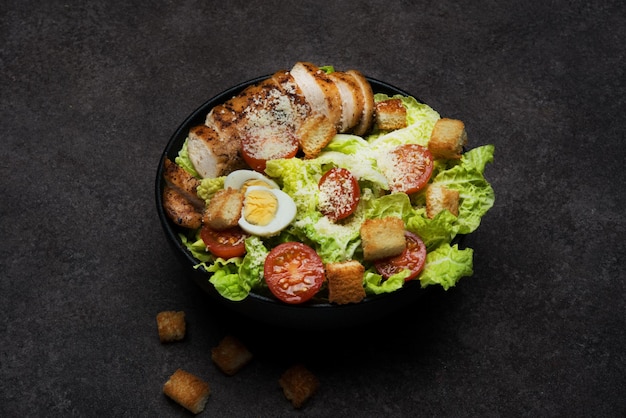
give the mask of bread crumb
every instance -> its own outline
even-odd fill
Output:
[[[178,341],[182,340],[184,337],[186,332],[185,313],[182,311],[163,311],[158,313],[156,317],[159,339],[163,343]]]
[[[228,375],[233,375],[250,362],[253,356],[252,354],[243,343],[233,336],[229,335],[221,340],[217,346],[212,349],[211,354],[211,358],[221,371]]]
[[[285,371],[279,379],[279,383],[285,396],[292,404],[296,408],[301,408],[306,401],[319,389],[319,381],[316,376],[303,365],[301,364],[296,364]]]
[[[163,393],[177,403],[196,415],[203,411],[210,395],[210,389],[209,384],[198,377],[181,369],[177,369],[170,377],[163,387]]]

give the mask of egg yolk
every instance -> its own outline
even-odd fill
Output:
[[[253,186],[259,186],[269,188],[271,188],[270,184],[269,184],[263,180],[259,179],[249,179],[242,184],[241,188],[241,192],[245,194],[246,191],[248,187]]]
[[[263,190],[252,190],[246,194],[244,205],[243,216],[250,224],[264,226],[270,223],[275,216],[278,209],[278,201],[275,195],[269,191]]]

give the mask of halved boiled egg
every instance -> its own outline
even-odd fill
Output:
[[[265,237],[275,235],[288,226],[294,220],[296,213],[296,205],[292,198],[287,194],[277,188],[270,188],[263,186],[250,185],[246,188],[243,205],[242,214],[238,222],[239,226],[246,232],[250,234]]]
[[[273,189],[279,189],[279,186],[272,180],[257,171],[251,170],[236,170],[229,174],[224,181],[224,188],[230,188],[238,190],[245,194],[247,187],[252,186],[261,186]]]

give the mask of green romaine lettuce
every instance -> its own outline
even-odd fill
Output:
[[[207,250],[199,236],[181,236],[182,241],[205,269],[213,274],[209,280],[221,295],[233,301],[244,299],[250,291],[264,286],[263,273],[264,260],[271,248],[281,242],[297,240],[312,246],[325,263],[361,258],[360,226],[365,219],[393,216],[403,219],[407,229],[421,237],[428,251],[424,269],[418,277],[422,287],[439,284],[446,290],[455,285],[460,278],[473,274],[473,249],[459,249],[457,244],[451,245],[457,235],[471,233],[479,226],[481,219],[494,203],[494,191],[483,175],[486,165],[493,161],[494,147],[490,144],[465,152],[460,160],[436,160],[431,182],[459,191],[460,199],[458,217],[445,210],[431,219],[426,216],[425,190],[412,196],[401,193],[387,193],[388,182],[377,166],[377,156],[398,145],[412,143],[427,146],[433,126],[440,117],[436,111],[411,97],[393,96],[401,99],[407,110],[408,127],[390,132],[378,131],[365,138],[347,134],[337,134],[315,159],[280,159],[267,162],[266,174],[277,182],[283,191],[292,197],[297,207],[296,218],[289,228],[272,238],[249,237],[246,241],[246,256],[227,260],[213,257]],[[356,211],[351,217],[341,222],[332,222],[317,211],[318,197],[318,183],[323,173],[332,167],[342,167],[348,169],[358,178],[361,189],[361,198]],[[370,266],[364,274],[364,286],[368,295],[392,292],[402,287],[409,271],[404,271],[385,280]],[[208,202],[215,192],[223,188],[224,176],[214,179],[202,179],[197,191],[199,196]],[[175,161],[192,174],[197,175],[188,157],[186,142]],[[391,97],[377,93],[375,100],[380,101]]]
[[[180,166],[189,173],[195,177],[199,177],[199,175],[190,159],[189,159],[187,139],[184,142],[182,147],[175,159],[175,163]]]
[[[459,279],[473,274],[473,251],[471,248],[459,249],[457,245],[451,246],[447,244],[443,244],[434,250],[428,253],[426,258],[426,262],[423,270],[418,277],[422,287],[436,284],[440,285],[446,290],[455,285]]]

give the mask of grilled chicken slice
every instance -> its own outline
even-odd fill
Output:
[[[202,222],[202,212],[197,209],[183,194],[176,189],[170,186],[165,186],[163,194],[163,205],[166,215],[175,223],[180,226],[191,229],[196,229],[200,227]]]
[[[289,71],[283,70],[277,72],[272,75],[272,80],[276,83],[283,93],[283,94],[287,96],[291,104],[295,123],[298,126],[311,115],[311,107],[307,101],[302,91]]]
[[[340,122],[339,132],[344,133],[350,132],[360,121],[363,113],[364,101],[360,100],[362,97],[361,88],[353,76],[345,73],[346,72],[335,72],[328,74],[329,78],[337,85],[340,95],[342,105],[341,108],[342,110]]]
[[[327,74],[312,63],[304,62],[298,62],[292,68],[290,72],[293,77],[305,96],[306,101],[310,104],[313,114],[320,114],[324,115],[337,127],[339,127],[341,118],[341,99],[339,90],[335,83],[329,78]]]
[[[359,122],[352,131],[356,135],[363,136],[372,128],[374,121],[374,114],[375,108],[374,95],[371,86],[363,74],[356,70],[350,70],[345,73],[352,76],[359,85],[363,103],[363,112]]]
[[[194,166],[199,175],[203,178],[215,178],[226,174],[236,169],[245,166],[239,153],[240,145],[236,139],[220,135],[214,128],[204,125],[199,125],[190,128],[187,144],[189,158]]]
[[[178,225],[186,228],[195,229],[200,227],[204,205],[204,201],[198,197],[196,190],[200,182],[199,180],[184,170],[183,168],[172,162],[169,158],[165,158],[163,176],[166,184],[163,195],[163,205],[166,213],[169,218]]]
[[[307,62],[298,62],[288,71],[278,71],[269,78],[247,88],[221,105],[215,106],[207,115],[205,122],[206,128],[195,127],[190,131],[188,148],[190,157],[201,177],[216,177],[233,170],[232,162],[241,165],[243,140],[247,146],[243,153],[248,158],[252,152],[255,160],[268,160],[286,155],[285,151],[297,141],[306,158],[314,158],[332,139],[337,132],[351,132],[361,136],[371,129],[374,121],[374,101],[371,87],[363,75],[355,70],[327,74],[314,64]]]
[[[181,167],[166,157],[164,160],[164,166],[163,176],[167,185],[172,188],[175,189],[196,207],[202,209],[205,201],[198,197],[197,191],[200,181]]]

